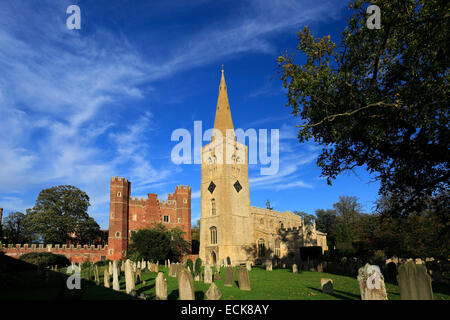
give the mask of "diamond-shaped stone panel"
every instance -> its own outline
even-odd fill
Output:
[[[234,183],[234,186],[235,190],[239,193],[242,188],[242,187],[238,180]]]
[[[211,194],[213,193],[216,187],[216,186],[211,180],[210,186],[209,184],[208,190],[209,190]]]

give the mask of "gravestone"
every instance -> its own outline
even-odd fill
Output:
[[[271,262],[267,264],[266,267],[266,271],[272,271],[272,263]]]
[[[236,270],[239,287],[240,290],[251,291],[250,282],[248,271],[246,268],[242,268],[240,267]]]
[[[333,294],[333,280],[328,278],[321,278],[321,288],[323,293],[326,294]]]
[[[112,263],[113,262],[109,261],[109,266],[108,271],[111,276],[113,274]]]
[[[220,300],[220,298],[222,294],[218,288],[215,284],[216,283],[212,283],[208,290],[207,290],[206,294],[207,300]]]
[[[251,271],[251,262],[249,261],[246,262],[246,267],[248,271]]]
[[[232,287],[234,284],[234,271],[232,267],[226,267],[225,279],[224,284],[225,286]]]
[[[321,263],[320,262],[317,266],[317,272],[323,272],[323,264]]]
[[[205,283],[209,284],[213,282],[212,275],[212,269],[210,265],[206,265],[204,269],[204,283]]]
[[[171,264],[169,268],[169,276],[172,277],[176,277],[176,272],[175,270],[176,266],[175,264]]]
[[[357,279],[359,283],[361,295],[362,300],[387,300],[387,296],[385,287],[384,278],[381,272],[379,267],[376,265],[372,265],[366,264],[365,266],[359,269]]]
[[[296,264],[293,264],[292,267],[292,272],[294,273],[298,273],[298,268]]]
[[[135,291],[135,284],[134,273],[132,268],[132,264],[130,260],[128,258],[125,263],[125,276],[126,288],[126,292],[127,294],[131,294],[134,289]]]
[[[138,261],[136,267],[136,269],[141,269],[141,263],[142,262]]]
[[[95,263],[94,272],[96,285],[99,285],[100,283],[99,274],[98,265],[96,264]]]
[[[108,271],[109,270],[105,268],[104,273],[104,287],[109,288],[110,288],[110,276]]]
[[[121,262],[121,270],[120,268],[121,272],[125,272],[125,264],[123,260]]]
[[[113,262],[113,289],[116,291],[120,291],[119,276],[118,277],[119,271],[118,266],[118,262],[119,261],[115,260]]]
[[[397,275],[398,287],[399,287],[401,300],[433,300],[433,295],[431,283],[431,277],[427,273],[425,265],[421,264],[416,264],[413,262],[408,262],[403,264],[398,267],[398,277]]]
[[[195,300],[194,287],[194,282],[191,274],[187,269],[183,268],[182,268],[177,275],[178,279],[179,300]]]
[[[167,300],[167,281],[162,272],[159,272],[156,278],[155,283],[156,296],[156,300]]]

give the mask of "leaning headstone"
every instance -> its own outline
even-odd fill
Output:
[[[212,269],[210,265],[206,265],[204,269],[204,283],[205,283],[209,284],[213,282],[212,275]]]
[[[115,260],[113,262],[113,289],[116,291],[120,291],[119,277],[119,273],[118,262],[119,261]]]
[[[246,262],[246,267],[248,271],[251,271],[251,262],[249,261]]]
[[[359,283],[361,295],[362,300],[387,300],[387,296],[385,287],[384,278],[381,272],[379,267],[376,265],[372,265],[366,264],[365,266],[359,269],[357,279]]]
[[[232,267],[226,267],[225,279],[224,284],[226,286],[232,287],[234,284],[234,271]]]
[[[215,284],[216,283],[212,283],[208,290],[207,290],[206,294],[207,300],[220,300],[220,298],[222,294],[218,288]]]
[[[433,295],[431,283],[431,277],[427,273],[425,265],[421,264],[416,264],[413,262],[408,262],[399,266],[397,279],[400,292],[400,296],[401,300],[433,300]]]
[[[246,268],[239,267],[236,271],[237,275],[237,278],[240,290],[251,291],[250,282],[248,271]]]
[[[191,274],[187,269],[183,268],[179,271],[179,272],[177,276],[178,278],[179,300],[195,300],[194,287],[194,282]]]
[[[333,294],[333,280],[331,279],[325,278],[321,278],[321,284],[322,292],[325,294]]]
[[[159,272],[157,276],[155,281],[156,299],[159,300],[167,300],[167,281],[162,272]]]
[[[104,273],[104,287],[109,288],[110,288],[110,276],[108,271],[109,270],[105,268]]]
[[[296,264],[293,264],[292,267],[292,272],[294,273],[298,273],[298,268]]]
[[[135,281],[133,272],[131,262],[128,258],[125,263],[125,276],[126,288],[126,292],[127,294],[131,294],[134,289],[135,291]]]

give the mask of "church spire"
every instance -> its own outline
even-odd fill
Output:
[[[214,129],[220,130],[223,136],[226,137],[226,129],[230,129],[234,131],[234,128],[231,115],[230,106],[227,93],[227,88],[224,75],[223,64],[222,66],[222,71],[221,80],[219,88],[219,92],[217,104],[216,113],[214,124]]]

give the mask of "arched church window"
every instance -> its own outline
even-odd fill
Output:
[[[211,244],[217,244],[217,228],[215,227],[211,227],[210,230],[210,236]]]
[[[280,240],[278,239],[276,239],[275,242],[274,254],[278,257],[280,257]]]
[[[261,257],[265,256],[265,240],[263,239],[259,239],[258,242],[258,256]]]

